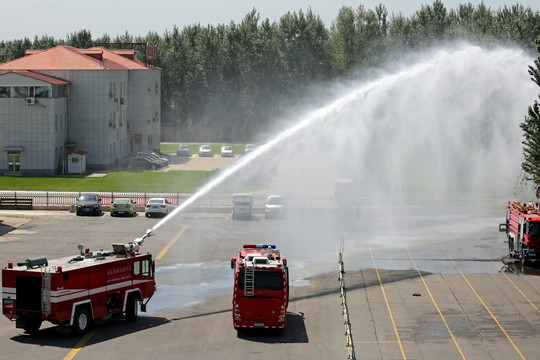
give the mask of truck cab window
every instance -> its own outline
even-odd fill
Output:
[[[133,271],[134,269],[133,274],[136,275],[140,275],[140,261],[137,261],[133,263]]]
[[[150,276],[151,272],[150,269],[150,265],[148,260],[143,260],[142,263],[142,275],[145,276]]]
[[[540,223],[530,222],[532,223],[528,223],[528,229],[527,233],[532,236],[540,236]]]

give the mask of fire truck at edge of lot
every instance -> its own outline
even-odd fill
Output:
[[[237,255],[231,259],[231,267],[234,271],[234,286],[232,306],[233,324],[236,330],[247,328],[264,328],[269,329],[284,328],[286,324],[287,311],[289,296],[289,285],[287,260],[283,258],[280,251],[276,249],[276,245],[245,244],[239,250]]]
[[[28,333],[36,333],[44,320],[62,326],[70,326],[73,333],[82,335],[88,331],[93,321],[109,316],[125,314],[126,321],[136,321],[139,304],[142,311],[146,311],[146,305],[154,293],[156,285],[154,277],[155,264],[151,254],[140,254],[138,249],[147,235],[126,244],[113,244],[113,251],[92,252],[79,243],[79,255],[49,261],[44,257],[31,258],[17,264],[9,263],[2,271],[2,314],[16,323],[16,327],[24,329]]]
[[[509,255],[514,258],[519,259],[523,262],[530,262],[540,260],[540,214],[538,204],[513,202],[507,203],[506,222],[499,225],[499,232],[506,232],[508,243]],[[537,188],[537,198],[539,195],[539,191]]]

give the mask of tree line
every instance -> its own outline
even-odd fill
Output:
[[[540,13],[520,4],[493,9],[482,3],[475,6],[469,3],[448,10],[441,0],[436,0],[430,5],[423,5],[413,15],[391,14],[383,3],[370,10],[361,5],[356,8],[342,7],[328,28],[311,9],[288,12],[275,22],[262,18],[254,8],[238,23],[207,25],[194,24],[180,29],[176,26],[161,35],[151,31],[145,36],[134,36],[126,32],[113,38],[107,34],[94,40],[89,30],[81,30],[70,34],[63,40],[44,35],[31,40],[27,38],[0,42],[0,63],[24,56],[26,49],[45,49],[59,45],[66,45],[83,48],[105,43],[149,43],[158,45],[157,65],[162,69],[162,125],[184,129],[207,128],[213,129],[214,138],[204,141],[249,142],[271,127],[273,123],[290,105],[302,100],[313,87],[338,80],[346,79],[353,74],[399,58],[406,51],[417,50],[460,39],[484,46],[512,44],[534,51],[540,34]],[[138,59],[144,59],[143,52],[136,52]]]

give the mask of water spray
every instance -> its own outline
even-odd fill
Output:
[[[399,137],[421,137],[425,143],[412,143],[416,146],[414,156],[418,154],[429,157],[425,159],[425,166],[419,170],[440,171],[442,180],[450,174],[456,179],[457,174],[451,174],[444,161],[452,156],[441,152],[455,149],[451,147],[442,150],[433,148],[439,145],[429,132],[437,129],[443,141],[452,146],[455,139],[450,137],[453,124],[448,125],[448,121],[440,123],[435,122],[430,124],[414,122],[419,109],[415,108],[408,113],[403,114],[390,103],[401,98],[414,100],[417,107],[422,104],[415,95],[421,88],[425,94],[448,85],[456,87],[458,91],[476,91],[476,87],[463,87],[463,84],[485,81],[480,77],[469,77],[458,81],[459,87],[453,83],[442,83],[447,78],[453,76],[456,71],[452,62],[468,61],[482,54],[486,51],[478,47],[467,45],[451,51],[436,51],[430,54],[424,53],[422,61],[392,74],[386,75],[353,89],[343,96],[332,101],[319,109],[304,114],[298,122],[283,131],[269,141],[242,157],[204,185],[194,194],[139,238],[143,240],[151,235],[166,222],[231,177],[254,162],[258,158],[306,130],[315,126],[334,126],[333,122],[340,121],[339,113],[351,108],[350,117],[354,117],[354,123],[368,129],[362,134],[369,143],[373,142],[372,131],[384,131],[373,127],[381,119],[376,119],[377,113],[370,106],[374,104],[381,106],[380,102],[388,102],[385,109],[391,114],[385,114],[384,123],[392,133],[391,139],[403,147],[411,146]],[[371,168],[380,172],[372,174],[372,181],[378,182],[383,181],[391,182],[393,186],[400,187],[399,173],[386,173],[378,169],[383,165],[389,167],[402,168],[407,165],[402,162],[403,149],[397,147],[397,151],[380,154],[369,162],[360,164],[367,173]],[[497,67],[504,67],[512,63],[514,67],[510,70],[515,71],[515,57],[522,63],[526,57],[522,53],[516,54],[515,50],[502,49],[488,54],[490,59],[498,56]],[[450,94],[442,93],[455,102],[452,109],[483,105],[485,98],[481,98],[480,104],[474,104],[475,98],[459,93],[461,97]],[[378,148],[365,150],[370,157],[369,152],[386,151],[385,144],[374,143]],[[421,145],[437,150],[435,154],[418,150]],[[471,160],[466,150],[457,154],[465,161]],[[481,164],[483,154],[480,154],[474,163],[470,161],[471,167]],[[504,84],[489,91],[498,91],[504,96]],[[398,111],[395,115],[397,120],[388,124],[388,118],[395,114],[391,111]],[[399,92],[401,87],[409,90],[406,98]],[[488,73],[490,69],[477,68],[476,73]],[[474,135],[482,135],[482,127],[476,134],[474,128],[470,131]],[[525,65],[523,70],[525,81],[528,81]],[[353,108],[354,103],[359,103],[361,109]],[[351,130],[346,129],[353,138],[359,134],[350,134]],[[502,134],[511,132],[501,128]],[[496,69],[501,73],[507,69]],[[435,114],[444,115],[443,110]],[[431,163],[432,159],[442,161]],[[409,156],[409,161],[414,160],[413,156]],[[387,178],[376,177],[381,174]],[[471,114],[478,110],[474,107]],[[405,129],[402,134],[397,131]],[[474,62],[473,66],[480,66]],[[427,107],[432,105],[426,102]]]

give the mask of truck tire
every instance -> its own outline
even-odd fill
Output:
[[[126,317],[126,321],[130,322],[134,322],[137,320],[138,310],[138,302],[136,296],[132,294],[128,296],[128,297],[126,305],[126,311],[125,315]]]
[[[74,334],[81,335],[86,333],[89,329],[92,321],[89,310],[86,306],[78,306],[76,310],[74,319],[72,327],[72,331]]]

